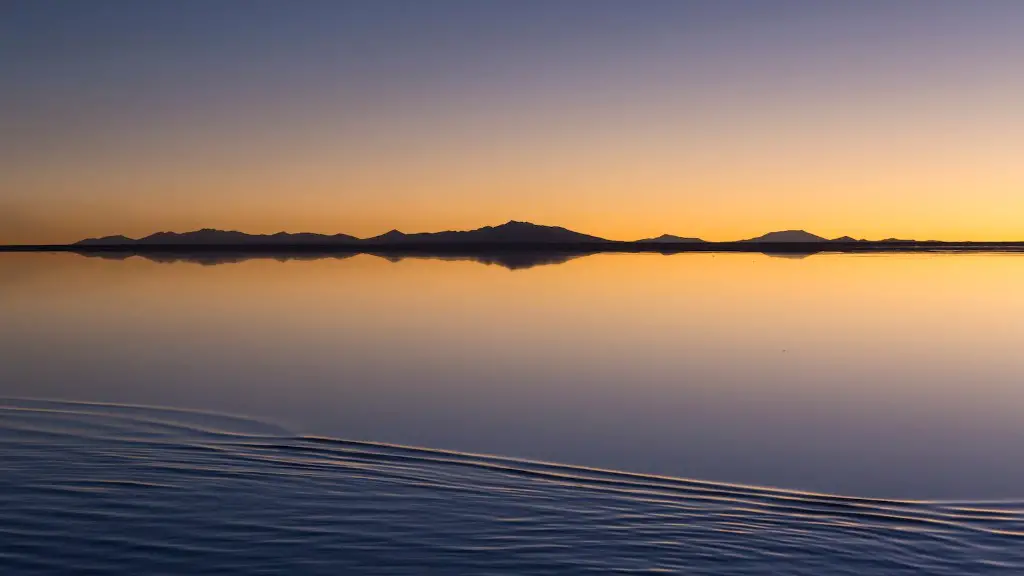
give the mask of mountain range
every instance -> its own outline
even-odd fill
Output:
[[[341,243],[355,243],[361,241],[356,237],[344,234],[326,235],[310,233],[288,233],[282,232],[270,235],[253,235],[235,231],[226,231],[211,229],[203,229],[184,233],[166,232],[158,232],[142,238],[134,239],[121,235],[81,240],[75,245],[88,246],[132,245],[246,245],[257,244],[266,245],[334,244]]]
[[[783,231],[771,232],[764,235],[746,240],[743,242],[776,243],[806,243],[829,242],[857,242],[859,241],[849,236],[844,236],[837,238],[831,240],[802,230],[787,230]]]
[[[205,229],[185,233],[158,232],[142,238],[134,239],[121,235],[86,239],[74,244],[81,247],[99,246],[278,246],[385,245],[389,246],[439,244],[477,244],[481,245],[502,244],[592,244],[609,243],[614,241],[555,226],[546,226],[513,220],[497,226],[487,226],[473,230],[407,234],[396,230],[364,239],[344,234],[327,235],[312,233],[247,234],[242,232]],[[739,242],[762,243],[790,243],[857,242],[853,238],[846,236],[832,240],[801,230],[787,230],[770,233]],[[636,243],[690,244],[707,242],[699,238],[665,234],[657,237],[637,240]]]
[[[432,233],[405,234],[397,230],[393,230],[379,236],[368,238],[363,242],[378,244],[414,243],[479,243],[483,244],[498,243],[536,243],[540,244],[551,243],[603,243],[609,240],[569,230],[562,227],[539,225],[513,220],[498,226],[488,226],[468,231],[447,231]]]

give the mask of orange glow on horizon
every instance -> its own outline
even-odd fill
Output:
[[[742,239],[789,228],[831,237],[1024,241],[1024,81],[1018,72],[1020,6],[844,7],[812,3],[802,13],[808,19],[751,19],[747,27],[727,24],[750,17],[748,11],[712,2],[706,8],[736,14],[700,24],[683,2],[609,17],[607,26],[552,29],[548,44],[537,44],[531,19],[518,21],[455,10],[449,24],[470,16],[496,35],[467,35],[463,29],[417,29],[421,43],[404,44],[404,32],[385,41],[380,34],[395,15],[385,11],[351,33],[357,38],[320,29],[320,35],[291,43],[274,36],[306,29],[305,25],[278,28],[276,19],[246,29],[226,26],[201,46],[179,37],[180,46],[149,46],[146,33],[109,37],[127,43],[115,52],[134,55],[127,63],[73,42],[11,44],[26,65],[8,86],[10,105],[0,106],[0,243],[68,243],[87,237],[205,228],[266,232],[347,233],[365,238],[396,228],[408,232],[472,229],[513,219],[555,225],[620,241],[669,234],[721,241]],[[538,14],[553,8],[515,4],[488,9]],[[237,51],[217,38],[236,33]],[[69,72],[73,88],[55,93]],[[293,17],[301,11],[286,8],[276,18]],[[165,70],[195,70],[180,79]],[[260,18],[239,8],[237,18]]]

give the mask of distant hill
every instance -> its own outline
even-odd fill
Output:
[[[415,243],[439,243],[452,244],[463,243],[486,244],[515,243],[531,244],[562,243],[568,244],[579,243],[609,242],[605,239],[554,226],[546,226],[513,220],[498,226],[486,226],[478,229],[466,231],[447,231],[432,233],[405,234],[396,230],[374,237],[362,241],[366,243],[392,244]]]
[[[374,237],[363,239],[362,242],[373,243],[394,243],[406,241],[411,236],[394,229],[390,231]]]
[[[831,240],[831,242],[838,242],[845,243],[856,242],[861,241],[849,236],[841,236],[843,237],[836,238]]]
[[[803,243],[824,242],[829,241],[825,238],[802,230],[788,230],[784,231],[771,232],[761,236],[743,241],[746,242],[773,243]]]
[[[694,237],[684,237],[668,234],[664,234],[657,237],[638,240],[635,242],[642,243],[703,243],[707,241]]]
[[[78,245],[87,246],[92,245],[119,245],[132,244],[137,241],[122,235],[115,235],[113,236],[109,236],[98,238],[83,239],[75,244]]]
[[[270,235],[253,235],[235,231],[224,231],[212,229],[202,229],[197,231],[181,233],[169,232],[160,232],[138,239],[132,239],[121,235],[83,240],[75,244],[81,246],[108,246],[131,245],[168,246],[190,245],[223,246],[252,245],[288,245],[353,243],[358,242],[358,238],[346,234],[326,235],[307,233],[288,233],[282,232]]]

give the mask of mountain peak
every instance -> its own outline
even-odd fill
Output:
[[[745,242],[763,242],[767,243],[774,242],[785,242],[802,243],[823,242],[828,240],[826,238],[810,233],[804,230],[785,230],[781,231],[771,232],[758,237],[747,240]]]
[[[662,234],[661,236],[639,240],[636,242],[645,243],[705,243],[703,239],[695,237],[685,237],[669,234]]]
[[[75,243],[78,245],[112,245],[129,244],[135,242],[135,240],[123,235],[115,235],[111,236],[84,239]]]
[[[377,242],[390,242],[399,241],[408,238],[408,235],[396,229],[393,229],[374,237],[366,238],[364,241],[372,243]]]
[[[487,228],[548,228],[548,227],[535,224],[525,221],[510,220],[502,224],[497,226],[489,227],[484,227]]]
[[[382,235],[366,239],[367,243],[415,243],[448,244],[474,243],[485,244],[513,244],[517,243],[528,244],[607,242],[601,238],[575,232],[561,227],[540,225],[522,221],[511,220],[496,226],[485,226],[474,230],[458,231],[453,230],[431,233],[404,234],[395,230]]]

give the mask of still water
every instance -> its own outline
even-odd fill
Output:
[[[110,259],[64,254],[0,254],[0,538],[0,560],[23,573],[58,573],[76,567],[102,573],[338,573],[570,573],[665,570],[692,573],[1020,573],[1024,565],[1024,254],[819,255],[785,258],[756,254],[611,254],[580,257],[384,258],[370,255],[305,260],[177,257]]]

